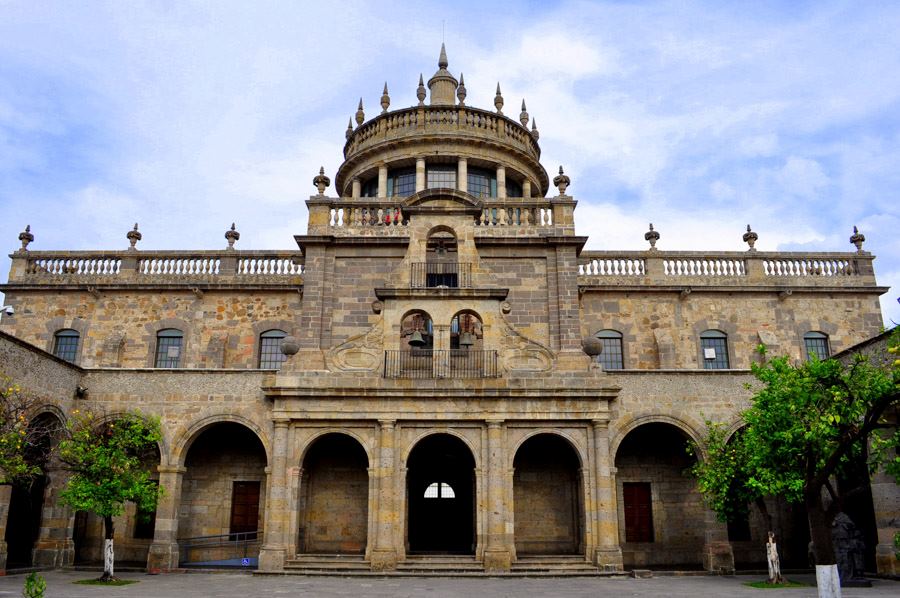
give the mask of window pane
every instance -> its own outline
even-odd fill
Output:
[[[729,369],[729,364],[727,346],[727,339],[724,337],[701,337],[701,342],[703,365],[704,369]]]
[[[508,197],[522,197],[523,193],[521,185],[514,181],[506,180],[507,194]]]
[[[259,369],[279,369],[282,363],[286,360],[286,356],[281,350],[281,344],[286,335],[286,332],[273,330],[263,333],[260,338]]]
[[[58,357],[67,361],[75,363],[79,338],[79,334],[73,330],[64,330],[56,333],[55,337],[53,354]]]
[[[430,189],[435,188],[447,188],[456,189],[456,167],[431,167],[427,169],[426,188]]]
[[[424,498],[439,498],[439,483],[431,483],[426,489],[424,494]]]
[[[176,368],[180,367],[180,363],[182,343],[182,335],[181,331],[175,330],[163,330],[158,333],[157,344],[157,349],[155,359],[155,367],[162,368]]]
[[[602,351],[598,357],[598,362],[602,365],[604,369],[624,369],[623,361],[622,338],[601,338],[602,347]]]
[[[476,197],[484,198],[493,196],[492,191],[492,181],[495,182],[495,180],[491,174],[486,171],[470,169],[467,173],[467,192]]]
[[[389,191],[387,195],[403,197],[411,195],[415,193],[415,182],[416,178],[414,170],[403,170],[401,171],[391,171],[389,178]]]
[[[827,336],[818,334],[809,334],[804,337],[807,358],[813,354],[819,360],[823,360],[829,358],[829,351],[827,339]]]

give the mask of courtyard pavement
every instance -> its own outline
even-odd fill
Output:
[[[259,576],[231,573],[177,573],[152,576],[140,573],[122,573],[121,578],[140,580],[136,584],[118,587],[105,587],[74,585],[72,581],[96,577],[97,573],[80,571],[50,571],[42,573],[47,582],[46,598],[126,598],[141,597],[152,598],[175,597],[181,598],[220,597],[250,598],[277,596],[330,597],[334,596],[373,597],[469,597],[484,598],[507,597],[515,598],[562,597],[639,597],[652,596],[702,598],[748,597],[772,598],[772,591],[755,589],[742,585],[748,581],[758,581],[760,576],[719,577],[715,576],[662,577],[647,579],[615,578],[424,578]],[[844,588],[843,598],[900,597],[900,581],[873,580],[873,588]],[[26,575],[17,574],[0,578],[0,597],[20,597]],[[817,596],[815,587],[777,590],[777,597],[782,598]],[[812,583],[815,577],[808,575],[794,575],[791,579]]]

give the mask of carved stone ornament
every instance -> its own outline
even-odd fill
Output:
[[[130,244],[129,250],[136,250],[136,243],[142,239],[142,233],[139,232],[138,227],[138,223],[135,223],[133,229],[127,232],[126,237]]]
[[[425,106],[424,101],[426,97],[426,91],[422,74],[420,72],[420,77],[418,85],[416,94],[418,99],[418,106]]]
[[[461,71],[460,75],[459,84],[457,90],[457,97],[459,101],[459,106],[465,106],[465,99],[467,96],[467,91],[465,86],[464,81],[463,73]]]
[[[851,244],[855,245],[857,249],[857,253],[863,253],[863,244],[866,239],[864,235],[858,231],[857,226],[853,226],[853,234],[849,239]]]
[[[363,106],[362,98],[360,98],[357,111],[355,114],[355,119],[358,125],[364,124],[365,116]]]
[[[34,235],[30,231],[30,225],[27,225],[24,231],[19,234],[18,238],[22,244],[20,251],[25,252],[29,243],[31,243],[34,239]]]
[[[746,231],[741,239],[749,245],[749,251],[756,251],[755,247],[755,243],[758,238],[758,233],[751,231],[751,227],[748,223]]]
[[[384,350],[384,322],[382,318],[372,327],[364,333],[350,338],[345,342],[330,349],[326,355],[326,366],[333,371],[366,372],[376,371],[383,362]]]
[[[325,189],[331,184],[330,178],[326,176],[324,171],[324,167],[320,167],[319,174],[313,179],[313,183],[316,187],[318,191],[318,195],[323,196]]]
[[[381,314],[383,310],[384,306],[382,302],[378,300],[374,300],[371,305],[373,313],[377,314]]]
[[[353,121],[351,117],[348,121],[348,125],[347,129],[345,133],[345,138],[349,140],[353,133]]]
[[[538,141],[540,137],[540,134],[537,128],[536,123],[536,119],[532,119],[532,127],[531,134],[534,140]]]
[[[594,336],[584,337],[582,341],[582,347],[584,352],[591,357],[595,357],[601,354],[603,349],[603,344],[601,340]]]
[[[519,119],[523,127],[527,127],[529,120],[529,115],[526,106],[524,98],[522,101],[521,111],[519,117]]]
[[[571,184],[570,178],[565,174],[562,165],[559,168],[559,174],[553,179],[553,183],[558,189],[560,196],[565,196],[567,187]]]
[[[503,115],[502,108],[504,104],[504,100],[501,93],[499,82],[498,82],[496,90],[496,94],[494,99],[494,103],[496,110],[497,114]]]
[[[645,240],[649,242],[651,251],[656,250],[656,243],[659,239],[660,235],[658,231],[654,230],[654,227],[652,223],[650,223],[648,232],[646,232],[644,236]]]
[[[508,314],[510,313],[512,308],[511,303],[507,301],[503,301],[500,306],[502,314]]]
[[[518,331],[514,327],[505,316],[501,316],[502,323],[500,333],[502,342],[499,354],[501,366],[508,371],[548,371],[553,367],[554,353],[547,347],[541,343],[530,339]]]
[[[390,105],[390,97],[388,91],[387,83],[385,82],[382,96],[381,97],[380,103],[382,107],[382,114],[386,113]]]
[[[280,346],[282,353],[289,357],[295,355],[299,350],[300,346],[298,340],[293,335],[288,335],[283,338]]]
[[[235,227],[235,223],[232,223],[230,230],[227,230],[224,235],[228,243],[228,249],[233,250],[235,242],[240,239],[240,234]]]

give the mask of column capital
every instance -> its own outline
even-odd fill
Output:
[[[167,473],[184,474],[187,470],[187,468],[182,466],[161,465],[157,466],[158,473]]]
[[[609,429],[609,419],[592,419],[591,424],[594,428],[601,429]]]
[[[381,428],[392,428],[396,426],[396,419],[379,419],[378,422]]]
[[[500,419],[489,419],[491,420],[486,420],[486,425],[487,423],[488,428],[494,428],[492,429],[500,428],[504,422],[506,420]]]
[[[276,429],[281,428],[287,428],[290,424],[291,419],[287,418],[279,418],[273,420],[273,424]]]

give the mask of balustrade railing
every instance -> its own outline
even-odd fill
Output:
[[[10,276],[10,283],[38,280],[45,282],[74,283],[78,282],[131,284],[154,281],[183,282],[245,281],[286,282],[297,283],[296,278],[303,274],[302,255],[298,252],[270,251],[184,251],[56,252],[41,251],[12,253],[13,265]],[[24,266],[16,266],[20,259],[24,261]]]
[[[579,257],[578,266],[579,283],[584,285],[597,284],[617,284],[664,285],[669,284],[714,285],[729,284],[752,285],[817,285],[842,284],[858,285],[875,284],[871,255],[855,253],[824,253],[798,254],[771,252],[721,252],[705,254],[700,252],[654,251],[583,251]]]
[[[451,350],[412,349],[407,351],[397,350],[385,352],[384,378],[407,378],[422,379],[445,378],[487,378],[500,376],[498,354],[497,350],[469,350],[465,349]]]
[[[447,262],[421,262],[411,264],[411,273],[410,284],[411,288],[470,288],[472,284],[471,269],[471,263]]]

